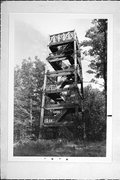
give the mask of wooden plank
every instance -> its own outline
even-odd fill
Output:
[[[65,75],[64,74],[66,75],[74,73],[75,70],[74,67],[69,68],[60,70],[53,71],[49,72],[51,71],[47,72],[47,76],[50,77],[54,76],[52,75],[57,76],[61,76],[61,74]]]
[[[63,70],[51,71],[47,72],[47,75],[55,74],[67,72],[73,72],[74,71],[74,67],[70,68],[68,68]]]
[[[63,32],[50,35],[51,38],[53,36],[65,34],[69,32],[70,33],[72,33],[76,30],[69,30],[71,31],[67,31]]]
[[[62,45],[73,42],[75,40],[73,39],[69,40],[65,40],[62,42],[63,41],[51,43],[48,45],[51,50],[52,50],[52,46],[58,45]]]
[[[59,105],[54,104],[56,105],[48,105],[44,108],[47,110],[56,109],[63,109],[68,108],[66,109],[76,108],[74,107],[79,106],[79,103],[74,104],[76,103],[72,104],[73,103],[69,104],[71,103],[62,105],[61,104]]]
[[[66,56],[64,55],[50,55],[45,59],[49,60],[58,58],[62,58]],[[51,54],[53,54],[52,52]]]
[[[57,94],[58,93],[67,91],[74,88],[76,86],[72,85],[74,86],[71,86],[67,88],[62,88],[50,90],[47,90],[47,87],[45,91],[47,95],[48,94],[56,93]]]
[[[74,122],[72,121],[68,122],[64,121],[66,122],[60,122],[48,123],[44,123],[44,125],[42,126],[47,127],[51,127],[64,126],[72,126]]]
[[[50,74],[46,76],[50,77],[54,77],[61,76],[65,76],[73,74],[75,72],[70,71],[72,72],[62,72],[64,73],[60,72],[62,73]]]
[[[56,58],[48,59],[48,63],[49,61],[50,63],[53,62],[64,61],[68,59],[65,57],[62,58],[61,56],[60,58],[58,57]]]

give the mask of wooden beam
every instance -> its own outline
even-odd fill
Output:
[[[63,70],[51,71],[48,72],[47,75],[55,74],[67,72],[73,72],[74,71],[74,67],[70,68],[64,69]]]
[[[58,45],[62,45],[73,42],[74,40],[75,39],[71,39],[69,40],[65,40],[62,42],[63,41],[51,43],[49,44],[49,48],[51,48],[53,46]]]
[[[74,44],[74,65],[75,73],[74,71],[75,75],[75,82],[77,85],[77,53],[76,40],[77,42],[76,37],[76,33],[74,31],[74,39],[75,37]]]
[[[45,92],[47,79],[46,73],[47,75],[47,68],[45,65],[45,70],[44,81],[43,88],[42,101],[41,109],[40,122],[40,129],[43,125],[44,113],[45,99]]]
[[[54,73],[56,72],[48,74],[47,75],[48,77],[52,77],[61,76],[65,76],[70,75],[74,73],[74,69],[73,71],[62,71],[58,73],[59,72]]]
[[[44,123],[44,125],[42,126],[47,127],[58,127],[56,126],[60,127],[59,126],[63,127],[67,126],[71,126],[75,123],[72,121],[68,122],[64,121],[66,122],[62,122],[58,123],[59,122],[55,123],[57,122],[51,123]]]
[[[63,32],[50,35],[50,37],[60,35],[68,33],[72,33],[76,30],[69,30],[71,31],[67,31]]]
[[[71,85],[70,87],[66,88],[53,89],[52,91],[52,89],[50,90],[48,89],[47,91],[47,87],[45,91],[47,93],[45,94],[57,93],[67,91],[76,87],[75,85]]]
[[[50,73],[50,70],[47,74],[48,77],[55,76],[61,76],[62,72],[64,75],[64,72],[66,76],[67,73],[72,74],[74,71],[74,67],[70,67],[70,68],[60,70],[52,71]]]
[[[72,105],[72,103],[61,105],[62,104],[59,105],[55,104],[51,105],[47,105],[45,108],[46,110],[57,109],[66,109],[64,108],[68,109],[75,108],[77,106],[79,106],[79,102],[77,103],[73,103]]]
[[[52,63],[50,62],[55,62],[67,60],[67,58],[65,57],[61,58],[57,57],[57,58],[48,59],[48,62]]]
[[[58,58],[62,58],[66,56],[64,55],[51,55],[54,53],[52,53],[45,59],[49,60]]]

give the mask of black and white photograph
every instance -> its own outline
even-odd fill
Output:
[[[120,114],[119,110],[120,104],[119,98],[120,84],[120,63],[119,59],[120,45],[120,3],[116,1],[112,2],[88,1],[65,1],[52,1],[6,1],[2,2],[1,13],[1,113],[1,179],[36,179],[87,180],[106,180],[119,179],[120,175]]]
[[[77,15],[75,16],[71,14],[28,14],[18,14],[13,15],[14,21],[14,108],[14,117],[13,115],[14,122],[13,135],[14,141],[13,152],[14,156],[41,156],[74,157],[106,157],[106,142],[107,120],[107,49],[108,27],[108,19],[102,18],[82,18]]]

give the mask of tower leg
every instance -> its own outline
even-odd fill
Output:
[[[47,78],[47,69],[45,65],[45,69],[44,80],[43,86],[42,99],[42,104],[41,108],[40,121],[40,130],[42,128],[44,119],[44,115],[45,101],[45,93]],[[39,136],[40,138],[40,135]]]

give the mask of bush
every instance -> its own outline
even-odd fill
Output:
[[[84,88],[84,115],[85,127],[86,135],[88,140],[104,140],[106,137],[106,123],[105,110],[106,112],[105,105],[105,98],[104,93],[100,91],[97,89],[92,89],[92,87],[90,86],[86,86],[88,87]]]

